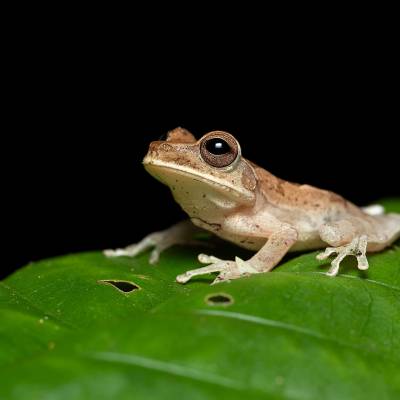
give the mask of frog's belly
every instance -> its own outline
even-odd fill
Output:
[[[314,250],[324,248],[326,247],[326,243],[320,239],[319,235],[315,237],[304,240],[297,241],[290,249],[289,252],[295,251]]]
[[[219,237],[235,244],[243,248],[254,251],[257,251],[262,248],[267,241],[267,238],[240,234],[241,233],[234,234],[224,231],[222,225],[218,223],[210,224],[198,218],[192,218],[192,222],[196,225],[213,233]],[[318,249],[326,247],[326,244],[321,240],[317,230],[312,230],[300,232],[297,242],[291,247],[289,251],[298,251]]]
[[[267,239],[265,238],[253,237],[249,236],[233,235],[223,232],[215,232],[215,234],[223,239],[233,243],[243,248],[254,251],[257,251],[266,243]]]
[[[248,236],[234,235],[224,232],[219,231],[214,233],[223,239],[233,243],[243,248],[254,251],[257,251],[262,248],[267,241],[267,238]],[[300,235],[298,241],[290,248],[289,252],[295,251],[299,251],[319,249],[327,246],[320,238],[318,232],[311,232],[309,233],[304,233]]]

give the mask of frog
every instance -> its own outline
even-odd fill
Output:
[[[391,245],[400,237],[400,214],[386,213],[382,206],[376,205],[361,208],[334,192],[309,185],[293,183],[279,178],[256,164],[243,157],[240,144],[232,134],[224,131],[214,131],[207,133],[197,140],[191,132],[180,127],[168,132],[165,139],[151,142],[147,153],[143,160],[144,168],[156,179],[169,187],[174,199],[190,218],[167,229],[149,234],[137,243],[124,248],[104,250],[106,257],[135,256],[152,248],[148,263],[156,265],[162,252],[174,245],[202,244],[196,237],[198,233],[205,230],[223,239],[256,253],[246,261],[237,256],[230,260],[224,260],[212,255],[198,254],[198,261],[205,266],[186,271],[176,277],[176,282],[183,284],[197,276],[216,273],[214,284],[272,271],[287,253],[323,249],[317,256],[317,260],[327,260],[330,256],[334,257],[326,274],[331,277],[338,275],[341,263],[347,256],[355,256],[358,270],[364,271],[369,268],[367,253],[379,252]]]

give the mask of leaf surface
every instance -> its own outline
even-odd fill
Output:
[[[0,283],[0,399],[11,399],[174,399],[178,398],[203,399],[217,398],[284,399],[400,399],[400,248],[395,245],[381,253],[369,256],[370,268],[364,272],[356,270],[354,261],[347,259],[339,277],[326,277],[327,263],[315,260],[316,252],[289,257],[271,273],[257,275],[209,287],[212,277],[203,277],[183,286],[173,282],[176,275],[197,266],[196,254],[207,249],[176,247],[166,252],[157,266],[150,266],[147,261],[148,253],[133,259],[126,258],[108,259],[98,252],[69,255],[33,263],[21,269]],[[132,282],[134,291],[126,292],[105,281]],[[400,212],[400,199],[385,202],[390,211]],[[238,249],[225,244],[220,252],[234,256]]]

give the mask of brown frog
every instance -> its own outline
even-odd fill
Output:
[[[222,260],[213,256],[199,254],[199,261],[207,266],[185,272],[175,279],[183,284],[195,276],[214,272],[218,273],[214,283],[239,278],[247,275],[271,271],[288,251],[293,251],[326,248],[317,258],[326,260],[332,253],[336,255],[327,274],[331,276],[337,275],[341,261],[347,256],[356,256],[359,270],[368,269],[366,253],[381,251],[400,237],[400,214],[385,214],[382,206],[372,206],[362,209],[334,193],[308,185],[300,185],[281,180],[243,157],[239,143],[231,134],[220,131],[210,132],[198,140],[186,129],[178,128],[168,133],[166,140],[152,142],[143,163],[147,171],[158,180],[169,186],[175,199],[189,216],[190,220],[179,223],[166,230],[150,234],[138,243],[122,249],[104,250],[107,257],[132,256],[151,248],[150,263],[156,263],[162,251],[175,244],[194,243],[193,236],[199,228],[207,230],[224,239],[256,252],[254,256],[245,261],[237,257],[233,260]]]

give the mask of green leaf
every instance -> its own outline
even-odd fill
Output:
[[[339,277],[333,278],[325,276],[328,265],[315,259],[316,252],[288,257],[285,262],[272,272],[209,287],[212,278],[203,277],[183,286],[173,282],[176,275],[197,266],[196,254],[205,249],[176,247],[166,252],[157,266],[150,266],[147,261],[148,253],[133,259],[125,258],[107,259],[99,252],[70,255],[33,263],[21,269],[0,283],[0,399],[8,399],[209,399],[213,398],[248,399],[400,399],[400,248],[395,245],[381,253],[369,256],[370,270],[359,272],[352,260],[347,260]],[[235,256],[239,249],[225,244],[216,254]],[[390,211],[400,212],[400,199],[385,202]],[[116,281],[126,282],[119,288],[113,285]]]

